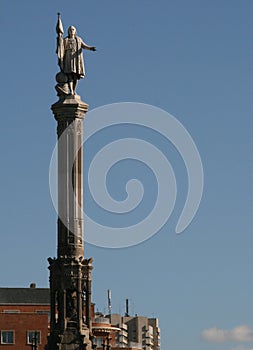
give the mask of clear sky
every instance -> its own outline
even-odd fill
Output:
[[[56,139],[56,124],[49,106],[57,100],[54,77],[58,70],[55,52],[57,11],[61,11],[65,32],[69,25],[75,25],[80,36],[88,43],[97,47],[97,53],[85,52],[87,76],[79,85],[78,92],[90,106],[90,110],[110,103],[126,101],[147,103],[161,108],[174,115],[187,129],[196,143],[203,162],[205,181],[203,198],[196,217],[182,235],[176,235],[175,226],[183,205],[186,191],[185,168],[175,161],[175,172],[182,183],[175,209],[166,225],[153,237],[138,246],[122,249],[107,249],[86,244],[85,255],[94,257],[93,286],[93,300],[101,311],[106,311],[106,292],[109,287],[112,291],[112,312],[124,312],[124,298],[130,298],[130,313],[160,318],[162,350],[236,350],[253,349],[253,252],[252,220],[253,204],[252,176],[253,172],[252,151],[253,147],[252,68],[253,55],[252,42],[252,23],[253,3],[249,0],[187,0],[65,1],[0,0],[1,56],[1,117],[0,140],[1,172],[1,205],[0,286],[27,286],[34,281],[40,287],[48,287],[47,257],[56,255],[56,214],[51,201],[48,180],[49,165]],[[136,163],[132,163],[130,169],[133,174]],[[151,140],[160,143],[156,134]]]

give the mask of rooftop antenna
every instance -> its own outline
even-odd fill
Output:
[[[111,308],[112,310],[111,301],[111,291],[112,290],[108,289],[108,311],[110,318],[111,321]]]

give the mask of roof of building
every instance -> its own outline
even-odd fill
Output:
[[[48,288],[36,288],[32,287],[34,288],[0,288],[0,305],[5,305],[9,304],[18,305],[16,304],[23,305],[27,304],[34,305],[49,305],[50,303],[50,289]]]

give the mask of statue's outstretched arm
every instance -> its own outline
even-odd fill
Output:
[[[87,45],[87,44],[82,41],[82,45],[81,43],[82,48],[87,50],[96,51],[96,47]]]

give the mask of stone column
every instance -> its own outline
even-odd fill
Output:
[[[85,114],[88,110],[88,105],[82,101],[79,97],[67,96],[66,98],[54,104],[52,108],[55,118],[58,123],[57,129],[58,139],[58,219],[58,256],[71,255],[78,257],[84,255],[83,232],[83,157],[82,138],[83,140],[82,124]]]
[[[84,259],[84,235],[83,212],[83,150],[82,143],[83,137],[82,128],[82,124],[85,114],[88,110],[88,105],[81,101],[80,97],[76,95],[67,95],[60,98],[58,102],[52,105],[52,110],[57,123],[58,145],[58,243],[57,258],[49,259],[51,302],[51,328],[46,349],[51,350],[92,350],[91,337],[91,325],[89,311],[87,316],[89,321],[84,322],[83,305],[84,294],[90,310],[91,294],[91,265],[92,259]],[[57,321],[53,314],[57,309],[58,316]]]

